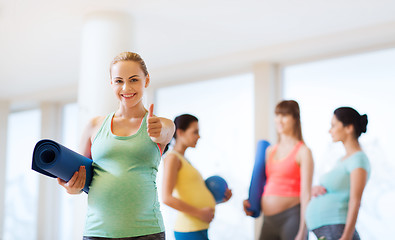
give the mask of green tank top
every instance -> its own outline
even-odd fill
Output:
[[[140,236],[158,233],[164,231],[164,226],[157,195],[156,178],[161,155],[158,145],[151,140],[147,132],[146,120],[147,114],[144,117],[139,129],[134,135],[128,136],[117,136],[112,133],[111,129],[114,113],[110,113],[105,119],[92,144],[91,151],[93,162],[93,178],[90,187],[88,197],[88,208],[84,236],[89,236],[115,238],[119,238]]]

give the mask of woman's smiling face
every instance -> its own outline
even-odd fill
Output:
[[[111,70],[111,85],[114,92],[119,101],[124,105],[128,107],[132,107],[136,105],[141,101],[143,96],[144,90],[149,84],[149,76],[146,76],[141,68],[139,63],[132,61],[121,61],[112,65]]]

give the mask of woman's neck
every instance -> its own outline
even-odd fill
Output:
[[[342,141],[346,151],[346,157],[350,156],[356,152],[361,151],[361,147],[357,139],[350,137],[349,136],[346,140]]]
[[[173,149],[174,150],[179,153],[183,155],[184,155],[186,150],[188,147],[178,142],[177,143],[177,139],[175,145]]]
[[[296,136],[284,134],[280,134],[279,137],[279,141],[278,143],[282,145],[284,144],[285,145],[294,145],[298,142],[300,141],[294,137]]]
[[[137,118],[143,118],[147,111],[141,101],[139,103],[132,107],[128,107],[124,105],[120,104],[119,108],[118,109],[115,114],[116,114],[117,117],[128,118],[128,119]]]

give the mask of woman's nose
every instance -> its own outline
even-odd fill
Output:
[[[124,91],[129,89],[130,87],[128,83],[126,81],[123,85],[123,88],[122,88]]]

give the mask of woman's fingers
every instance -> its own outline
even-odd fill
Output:
[[[69,187],[73,187],[75,184],[77,180],[79,172],[77,170],[73,175],[71,179],[67,182],[67,186]]]
[[[228,201],[232,196],[232,191],[229,189],[228,188],[225,192],[225,197],[224,202]]]
[[[58,184],[59,184],[64,187],[66,186],[64,185],[68,183],[67,182],[59,178],[57,178],[58,182]]]
[[[247,209],[251,207],[251,206],[248,200],[244,200],[243,203],[243,207],[245,212],[247,216],[253,216],[253,212],[252,212],[248,210]]]
[[[153,138],[159,137],[162,129],[162,124],[160,118],[157,117],[153,115],[153,105],[152,103],[149,109],[149,112],[147,120],[147,131],[150,137],[155,137]]]
[[[78,180],[78,185],[74,187],[81,189],[83,189],[83,188],[85,184],[86,175],[86,171],[85,166],[81,166],[79,171]]]
[[[74,173],[71,179],[67,182],[59,178],[57,179],[59,184],[64,187],[67,191],[68,193],[72,194],[76,194],[78,193],[84,188],[86,179],[86,171],[85,166],[80,166],[79,170]]]
[[[312,189],[312,196],[315,197],[326,194],[326,190],[325,187],[321,186],[314,186]]]
[[[251,206],[249,201],[248,200],[244,200],[243,203],[244,208],[250,208]]]
[[[214,209],[206,207],[207,208],[203,208],[199,211],[201,211],[201,219],[206,222],[208,222],[208,223],[212,221],[214,217]]]

